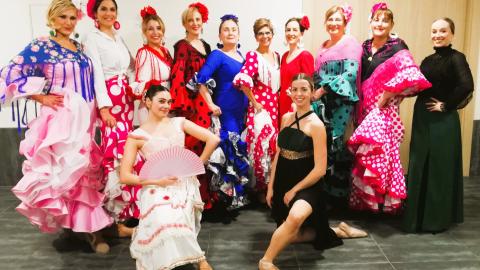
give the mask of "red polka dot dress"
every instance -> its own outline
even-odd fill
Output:
[[[278,53],[274,52],[275,64],[271,63],[256,51],[251,51],[247,53],[244,65],[240,72],[234,79],[234,83],[238,88],[243,86],[251,89],[256,101],[264,107],[260,112],[256,112],[251,102],[248,107],[246,141],[248,149],[249,157],[252,160],[257,190],[265,190],[270,172],[271,162],[275,153],[277,134],[278,136],[278,99],[280,83],[280,58]]]

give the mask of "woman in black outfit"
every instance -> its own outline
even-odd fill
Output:
[[[412,128],[412,137],[410,147],[410,161],[408,173],[408,190],[407,207],[404,216],[404,230],[408,232],[438,232],[446,230],[453,223],[463,222],[463,184],[461,130],[459,118],[457,110],[465,107],[472,97],[473,87],[473,78],[464,54],[452,48],[451,42],[454,36],[455,28],[453,21],[447,17],[435,21],[432,25],[431,37],[433,42],[435,53],[425,58],[421,65],[421,71],[432,84],[431,88],[420,93],[415,104]]]

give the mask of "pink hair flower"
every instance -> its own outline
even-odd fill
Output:
[[[347,24],[349,23],[352,17],[353,12],[352,11],[352,7],[350,5],[346,4],[344,4],[341,8],[342,10]]]

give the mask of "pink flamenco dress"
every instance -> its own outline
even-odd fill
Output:
[[[362,78],[361,91],[359,92],[360,100],[357,113],[357,127],[347,144],[349,149],[355,156],[354,162],[352,186],[349,203],[351,208],[357,210],[366,210],[374,212],[382,211],[386,213],[396,213],[401,208],[402,202],[406,197],[406,191],[404,173],[400,160],[400,144],[403,140],[404,128],[400,118],[399,105],[405,97],[414,95],[431,86],[420,71],[406,45],[400,38],[390,38],[385,45],[372,55],[371,48],[372,39],[363,43],[362,66]],[[378,108],[377,103],[385,91],[391,92],[396,94],[384,108]]]
[[[107,108],[116,121],[116,125],[112,127],[107,126],[103,121],[100,127],[101,133],[101,148],[103,159],[101,163],[104,173],[104,179],[105,187],[103,192],[106,196],[105,207],[118,223],[133,218],[138,218],[139,212],[137,201],[137,193],[140,187],[120,184],[119,179],[119,168],[128,134],[133,130],[134,108],[134,98],[126,94],[132,91],[129,82],[129,75],[134,74],[135,62],[121,36],[116,31],[113,38],[97,29],[95,29],[86,36],[84,43],[85,52],[91,59],[94,65],[95,80],[94,84],[98,109]]]
[[[51,94],[64,96],[63,105],[56,110],[43,105],[36,119],[30,122],[23,141],[21,142],[19,151],[26,159],[23,164],[23,176],[12,191],[22,203],[15,209],[27,218],[43,232],[54,233],[63,228],[86,233],[96,232],[110,225],[113,221],[103,208],[104,195],[99,191],[103,189],[100,150],[94,140],[95,123],[96,119],[95,96],[93,85],[93,68],[91,60],[82,52],[79,44],[73,41],[78,49],[74,51],[62,47],[48,37],[35,39],[0,72],[0,98],[2,103],[21,102],[20,98],[27,98],[32,95]]]
[[[154,185],[144,186],[138,193],[140,210],[139,223],[132,237],[130,249],[131,255],[136,261],[137,270],[161,269],[165,270],[172,269],[184,265],[199,262],[205,259],[204,253],[198,244],[197,237],[201,227],[200,222],[204,205],[202,201],[199,188],[200,184],[198,179],[194,176],[179,178],[178,184],[162,187]],[[144,137],[146,141],[140,152],[147,161],[151,155],[174,146],[184,146],[185,136],[183,125],[185,118],[181,117],[170,118],[170,130],[165,132],[169,136],[153,136],[141,128],[134,130],[133,134]]]
[[[256,101],[263,106],[262,111],[256,113],[252,103],[249,104],[247,115],[247,121],[246,140],[249,157],[252,162],[255,179],[255,186],[256,190],[261,191],[266,190],[267,184],[269,179],[271,163],[276,151],[276,142],[278,134],[278,114],[280,79],[280,57],[278,53],[274,53],[275,62],[273,65],[259,53],[256,51],[251,51],[246,54],[246,60],[240,72],[235,77],[233,83],[238,88],[244,86],[251,89]]]

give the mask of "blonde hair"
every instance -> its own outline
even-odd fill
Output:
[[[142,31],[145,35],[146,32],[148,23],[153,20],[158,22],[160,26],[161,31],[165,34],[165,25],[162,19],[157,15],[146,15],[142,20]]]
[[[199,12],[199,11],[196,7],[192,6],[184,10],[181,15],[182,25],[185,25],[187,23],[188,17],[194,13],[195,11]]]
[[[347,24],[345,15],[341,6],[335,5],[334,5],[326,11],[325,15],[325,19],[324,23],[326,23],[329,18],[335,13],[339,11],[343,18],[343,20],[344,25],[346,25]]]
[[[388,9],[379,9],[375,11],[372,15],[371,20],[372,20],[381,16],[382,15],[392,23],[393,26],[394,22],[394,18],[393,13],[390,9],[386,8]]]
[[[47,26],[50,28],[54,29],[54,22],[55,18],[59,17],[65,10],[72,8],[76,10],[76,6],[73,4],[71,0],[53,0],[50,4],[48,9],[46,19],[47,17]]]
[[[265,18],[260,18],[256,20],[253,26],[253,30],[255,35],[257,35],[261,28],[268,27],[272,33],[273,36],[274,32],[273,25],[269,19]]]

